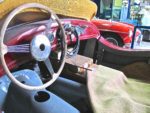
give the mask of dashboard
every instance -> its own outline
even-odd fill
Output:
[[[9,46],[13,45],[30,43],[30,42],[34,36],[35,35],[39,34],[43,34],[46,26],[45,25],[47,22],[47,20],[43,21],[42,21],[30,23],[26,23],[18,25],[8,28],[5,38],[4,43]],[[77,41],[77,37],[74,36],[74,32],[75,30],[79,39],[79,41],[86,40],[93,38],[97,38],[100,37],[100,33],[95,25],[90,22],[85,20],[73,19],[61,19],[61,22],[66,30],[67,40],[67,42],[68,46],[74,44],[78,44]],[[31,57],[27,57],[27,55],[26,54],[21,57],[18,55],[13,55],[10,53],[5,56],[7,64],[9,68],[10,69],[14,69],[18,67],[26,62],[28,62],[33,58]],[[58,26],[56,23],[52,23],[51,28],[48,32],[48,37],[51,43],[52,47],[52,51],[55,51],[56,47],[58,46],[59,38],[56,36],[58,31]],[[3,76],[4,72],[4,71],[1,65],[0,66],[0,76]],[[77,50],[79,49],[74,49]],[[72,57],[72,52],[71,55]]]

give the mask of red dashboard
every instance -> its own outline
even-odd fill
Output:
[[[5,44],[11,46],[9,45],[14,45],[26,43],[30,43],[30,42],[34,36],[38,34],[42,34],[43,33],[45,29],[45,25],[46,21],[42,21],[38,22],[27,24],[17,25],[12,27],[7,30]],[[61,20],[62,24],[64,24],[62,25],[69,24],[78,28],[80,29],[78,29],[79,39],[82,40],[86,40],[92,38],[96,38],[100,37],[100,33],[97,28],[94,24],[85,20],[71,19],[65,19]],[[30,61],[32,58],[25,54],[20,57],[19,55],[15,55],[10,53],[8,54],[6,54],[5,58],[9,69],[13,69],[26,62]],[[52,45],[52,50],[56,50],[55,49],[57,45],[57,39],[56,35],[57,27],[56,23],[53,23],[51,29],[50,28],[49,32],[53,33],[54,37],[55,38],[51,41]],[[1,65],[0,68],[0,75],[1,77],[4,73],[4,71]],[[71,39],[67,38],[67,43],[70,44],[70,40]],[[75,42],[76,40],[74,37],[72,41]]]

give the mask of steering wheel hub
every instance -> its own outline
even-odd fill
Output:
[[[41,35],[36,35],[32,40],[30,45],[31,51],[32,56],[38,61],[45,61],[49,56],[51,52],[51,45],[49,39],[48,40],[47,36],[40,34]]]

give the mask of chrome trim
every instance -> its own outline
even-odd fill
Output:
[[[31,46],[30,50],[31,48],[31,53],[33,57],[34,58],[38,61],[45,61],[49,56],[51,52],[51,45],[49,40],[48,37],[42,34],[38,34],[40,35],[36,35],[31,42],[31,43],[30,47]]]

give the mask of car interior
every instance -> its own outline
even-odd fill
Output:
[[[91,77],[96,74],[96,76],[104,73],[102,70],[106,70],[105,73],[113,73],[119,76],[122,82],[120,84],[126,80],[122,72],[124,72],[127,77],[134,78],[148,82],[149,82],[150,66],[150,52],[143,50],[132,50],[112,45],[99,34],[99,30],[96,29],[94,25],[86,20],[77,18],[73,18],[61,15],[57,15],[49,8],[41,4],[35,3],[27,3],[16,8],[12,11],[4,18],[0,22],[1,33],[0,34],[0,59],[1,57],[0,68],[0,109],[6,113],[98,113],[97,108],[97,103],[93,102],[98,98],[94,94],[93,90],[97,90],[93,88],[94,78]],[[40,12],[33,12],[29,11],[21,13],[23,10],[32,8],[40,9]],[[136,73],[132,67],[132,65],[141,68]],[[147,90],[145,98],[149,99],[149,90]],[[105,104],[110,104],[109,99]],[[95,85],[100,82],[95,81]],[[117,85],[111,84],[116,88]],[[112,68],[117,70],[113,72]],[[137,76],[134,74],[140,74]],[[116,101],[120,103],[120,100]]]

